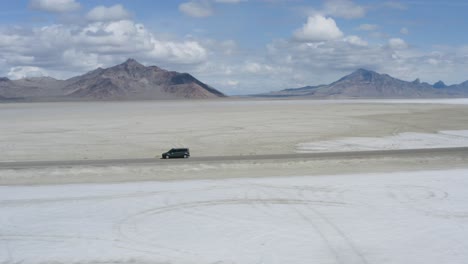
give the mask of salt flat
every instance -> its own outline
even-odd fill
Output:
[[[425,155],[312,160],[252,160],[212,163],[188,163],[180,162],[140,165],[31,167],[22,169],[0,168],[0,264],[131,263],[199,264],[212,263],[385,263],[465,263],[468,256],[468,192],[468,155],[438,155],[429,151]],[[305,152],[428,147],[459,147],[467,144],[468,106],[466,100],[409,100],[309,101],[228,100],[218,101],[52,103],[0,104],[0,162],[10,161],[138,158],[159,157],[160,153],[172,147],[189,146],[193,156],[275,154]]]
[[[156,156],[172,147],[189,146],[193,156],[272,154],[294,153],[298,144],[303,143],[327,141],[350,137],[385,137],[407,132],[414,133],[434,133],[447,130],[468,130],[468,106],[466,100],[352,100],[330,101],[308,100],[242,100],[200,101],[163,101],[47,103],[22,103],[0,104],[0,161],[49,160],[135,158],[147,158]]]
[[[341,138],[325,141],[319,141],[308,143],[301,143],[297,145],[297,152],[302,153],[327,152],[344,151],[382,150],[399,149],[420,149],[429,148],[464,147],[468,146],[468,130],[458,130],[454,131],[440,131],[436,133],[420,133],[408,132],[396,134],[391,136],[379,137],[353,137]]]
[[[450,170],[328,176],[190,181],[40,186],[0,186],[0,263],[279,263],[432,263],[465,263],[468,256],[468,195],[466,191],[468,170]]]

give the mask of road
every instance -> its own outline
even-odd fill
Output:
[[[155,158],[116,159],[84,160],[68,160],[46,161],[30,161],[8,162],[0,162],[0,169],[25,169],[30,168],[53,167],[90,166],[111,166],[134,165],[159,165],[177,163],[208,163],[231,162],[250,161],[273,160],[312,160],[335,159],[362,159],[392,157],[426,157],[445,156],[468,157],[468,147],[458,147],[456,148],[408,149],[396,150],[383,150],[361,151],[337,152],[303,153],[299,154],[281,154],[259,155],[223,156],[214,156],[192,157],[188,159],[174,159],[166,160]]]

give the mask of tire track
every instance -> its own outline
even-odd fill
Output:
[[[450,203],[449,198],[449,194],[447,191],[437,188],[414,185],[389,185],[384,188],[388,196],[408,208],[434,217],[451,218],[453,217],[458,218],[468,218],[468,208],[465,207],[462,211],[457,211],[439,210],[440,206],[434,206],[433,202],[441,202]],[[429,204],[426,202],[432,202]],[[447,206],[443,206],[445,209]]]
[[[305,208],[309,209],[305,212],[293,205],[292,207],[298,215],[299,215],[313,227],[326,243],[329,250],[339,264],[347,264],[351,263],[356,264],[369,264],[367,260],[346,233],[345,233],[324,214],[320,212],[318,208],[315,208],[313,204],[305,204]],[[301,199],[306,199],[311,195],[309,194],[315,195],[314,191],[311,192],[309,188],[297,188],[297,194]],[[311,212],[315,217],[309,217]],[[307,195],[304,193],[307,192]]]
[[[205,201],[189,202],[160,207],[151,208],[129,216],[119,221],[114,230],[120,238],[119,240],[123,241],[128,244],[136,245],[140,248],[142,246],[153,249],[158,248],[156,249],[166,250],[177,254],[181,254],[193,257],[201,257],[195,252],[182,249],[169,247],[160,243],[157,243],[145,236],[148,234],[140,233],[138,230],[138,225],[137,223],[143,219],[156,215],[181,210],[185,210],[193,208],[207,207],[231,205],[244,205],[263,204],[267,203],[272,204],[288,205],[295,204],[322,204],[325,202],[321,201],[290,199],[226,199],[211,201]],[[337,205],[334,203],[330,203],[330,205]],[[252,223],[247,221],[247,225]]]

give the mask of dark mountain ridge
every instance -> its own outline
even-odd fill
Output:
[[[299,97],[322,98],[330,99],[337,98],[445,98],[468,97],[468,80],[460,84],[447,86],[441,81],[437,82],[433,85],[423,82],[418,79],[411,82],[401,80],[393,77],[387,74],[380,74],[374,71],[363,69],[359,69],[328,85],[308,86],[297,88],[291,88],[269,93],[254,95],[256,97]]]
[[[18,80],[12,81],[7,78],[0,78],[0,98],[22,98],[30,100],[50,99],[59,100],[136,100],[182,99],[211,98],[226,97],[223,93],[198,80],[190,74],[164,70],[156,66],[144,66],[133,59],[129,59],[123,63],[109,68],[99,68],[79,76],[76,76],[66,80],[59,80],[49,77],[26,78]]]

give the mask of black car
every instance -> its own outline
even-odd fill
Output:
[[[188,148],[172,148],[172,149],[162,154],[162,158],[164,159],[175,158],[188,158],[190,157],[190,153]]]

